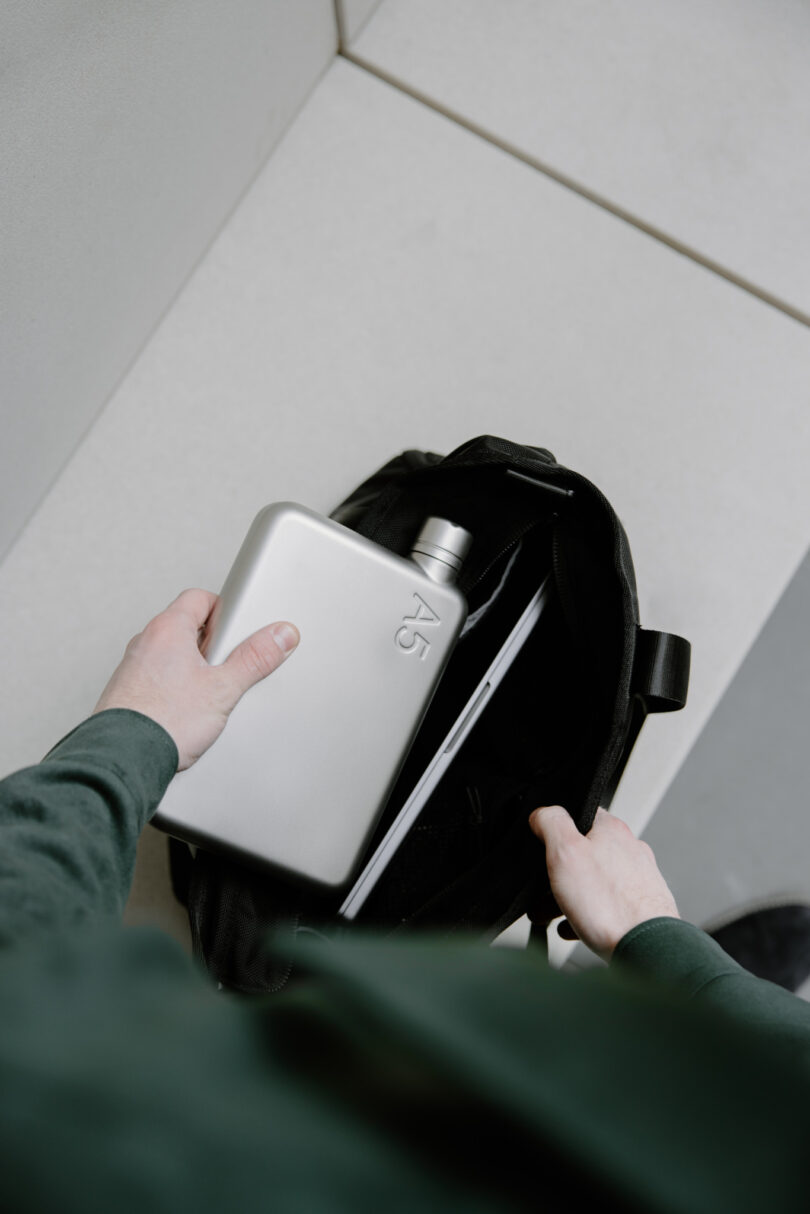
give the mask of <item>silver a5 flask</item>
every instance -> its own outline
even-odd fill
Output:
[[[244,861],[268,864],[292,877],[336,888],[355,873],[467,617],[467,603],[455,583],[472,538],[466,530],[444,518],[427,518],[415,539],[408,560],[300,504],[281,502],[267,506],[255,517],[222,589],[202,647],[207,661],[217,665],[249,634],[275,620],[288,619],[298,627],[302,639],[290,659],[240,700],[219,740],[189,769],[174,777],[153,821],[162,830],[210,850],[225,850]]]

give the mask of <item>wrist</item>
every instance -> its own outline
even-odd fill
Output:
[[[621,925],[612,935],[609,948],[603,955],[605,960],[611,960],[619,947],[634,933],[648,925],[663,920],[675,920],[680,921],[680,914],[674,906],[663,908],[650,908],[649,912],[633,916]]]
[[[178,750],[173,738],[160,724],[146,714],[129,708],[115,707],[95,711],[60,740],[43,758],[42,762],[64,762],[79,758],[108,766],[127,786],[136,800],[143,806],[144,820],[148,820],[157,807],[178,767]]]

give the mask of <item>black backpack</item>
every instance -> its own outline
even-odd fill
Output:
[[[549,451],[485,435],[469,441],[445,457],[416,450],[405,451],[378,470],[333,511],[331,518],[405,557],[425,516],[442,515],[469,530],[474,538],[458,583],[468,600],[469,617],[365,857],[371,856],[415,775],[421,742],[446,724],[449,704],[461,705],[466,673],[484,632],[516,620],[532,590],[550,573],[554,593],[542,617],[354,921],[348,923],[336,915],[346,893],[298,887],[271,873],[245,867],[231,859],[169,841],[174,892],[188,909],[194,951],[224,989],[253,993],[280,989],[289,978],[289,966],[264,946],[270,928],[351,931],[354,925],[385,933],[428,930],[448,935],[464,930],[489,941],[522,916],[548,904],[549,889],[541,845],[528,828],[528,815],[537,805],[562,804],[586,834],[600,805],[607,809],[647,713],[682,709],[687,697],[691,645],[680,636],[641,629],[632,557],[624,529],[606,498],[588,479],[558,463]]]

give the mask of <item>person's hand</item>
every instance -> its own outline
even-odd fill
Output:
[[[545,843],[547,867],[552,891],[560,912],[565,915],[571,930],[560,924],[560,935],[569,939],[578,938],[605,960],[609,959],[620,939],[635,926],[657,916],[680,918],[674,898],[659,870],[651,847],[636,838],[624,822],[600,808],[589,833],[583,836],[566,810],[559,805],[536,809],[529,818],[530,829]]]
[[[203,589],[189,589],[185,591],[128,643],[123,658],[92,713],[112,708],[131,708],[153,719],[171,734],[179,753],[178,772],[189,767],[218,739],[230,713],[245,692],[275,670],[298,644],[300,637],[295,626],[285,621],[271,623],[242,641],[222,664],[210,667],[198,647],[208,619],[219,597]]]

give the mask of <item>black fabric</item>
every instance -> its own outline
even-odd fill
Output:
[[[783,905],[759,907],[708,933],[730,956],[751,973],[795,993],[810,975],[810,906],[798,903],[788,903]]]
[[[331,518],[405,557],[425,516],[440,515],[470,530],[474,540],[458,581],[476,624],[461,636],[418,736],[427,736],[443,695],[452,698],[490,611],[509,611],[515,621],[526,603],[526,588],[552,576],[553,601],[358,916],[357,925],[386,930],[476,931],[490,939],[539,903],[548,889],[542,848],[526,824],[531,809],[540,804],[564,804],[582,832],[588,832],[599,804],[608,805],[647,713],[681,707],[687,698],[689,645],[683,638],[641,630],[633,565],[628,539],[616,514],[600,490],[581,475],[559,464],[549,450],[482,435],[445,456],[417,450],[402,452],[362,483],[334,511]],[[335,917],[346,891],[317,896],[199,850],[191,871],[177,877],[178,890],[184,886],[196,951],[222,984],[236,990],[276,989],[280,975],[263,969],[261,943],[267,928],[279,922],[330,925],[338,931],[352,930]],[[398,791],[411,777],[407,763],[366,853],[370,856],[398,807]],[[189,865],[173,844],[173,863]]]
[[[642,697],[645,702],[648,711],[673,711],[682,708],[686,702],[690,669],[691,646],[684,639],[673,634],[649,631],[639,628],[637,635],[632,683],[634,693]]]

